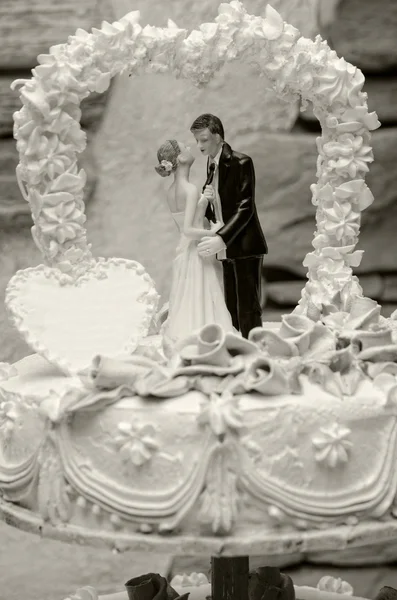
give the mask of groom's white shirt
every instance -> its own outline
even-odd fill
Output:
[[[220,149],[215,157],[210,159],[209,164],[214,163],[215,167],[213,182],[213,186],[215,194],[214,203],[214,209],[216,220],[224,224],[223,220],[221,203],[219,193],[219,162],[223,147],[223,143]],[[226,260],[226,249],[219,251],[216,256],[218,260]]]

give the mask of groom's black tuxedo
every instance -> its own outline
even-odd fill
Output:
[[[226,254],[229,259],[243,258],[266,255],[268,250],[265,238],[260,225],[255,204],[255,174],[252,160],[249,156],[233,151],[228,144],[224,142],[219,162],[218,189],[221,205],[223,221],[225,224],[218,232],[227,246]],[[206,213],[207,219],[210,214]]]
[[[224,226],[217,232],[226,244],[226,260],[222,261],[223,266],[225,299],[235,327],[246,337],[251,329],[262,324],[261,316],[260,293],[262,258],[268,251],[267,244],[260,225],[255,204],[255,174],[252,160],[249,156],[233,151],[228,144],[224,142],[219,161],[218,188]],[[207,210],[206,217],[210,218],[210,211]]]

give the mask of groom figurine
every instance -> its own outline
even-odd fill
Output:
[[[219,118],[211,114],[203,114],[194,121],[190,129],[196,140],[201,153],[208,157],[207,168],[207,178],[204,188],[209,196],[209,203],[206,214],[208,220],[221,222],[222,226],[213,237],[207,236],[202,238],[198,246],[199,253],[203,258],[215,255],[222,261],[223,269],[224,289],[226,304],[232,318],[233,326],[247,338],[251,329],[262,325],[260,297],[261,275],[263,255],[268,253],[266,241],[260,225],[255,204],[255,174],[252,160],[249,156],[234,151],[224,140],[224,128]]]

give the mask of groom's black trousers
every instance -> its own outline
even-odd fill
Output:
[[[262,325],[262,312],[260,300],[261,296],[261,278],[262,264],[263,256],[254,257],[235,259],[227,259],[222,261],[225,299],[227,307],[231,315],[233,326],[241,332],[243,337],[247,338],[250,331],[255,327]]]

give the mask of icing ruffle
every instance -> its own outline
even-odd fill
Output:
[[[236,333],[224,332],[220,325],[210,324],[188,337],[179,347],[178,354],[169,361],[159,362],[144,356],[135,355],[118,360],[98,356],[94,361],[91,377],[94,387],[101,390],[101,398],[110,390],[119,389],[119,394],[133,393],[145,397],[167,398],[184,394],[191,390],[197,390],[208,396],[229,392],[237,396],[249,392],[256,392],[265,397],[284,394],[301,394],[301,382],[300,375],[304,375],[330,393],[338,397],[352,396],[366,377],[374,378],[385,372],[393,375],[397,374],[397,347],[392,338],[392,330],[387,321],[380,316],[380,306],[374,301],[361,296],[346,298],[339,292],[330,304],[323,306],[323,316],[317,323],[306,316],[293,313],[283,316],[280,327],[259,327],[251,330],[248,341]],[[338,310],[342,304],[347,310]]]
[[[373,378],[384,372],[397,375],[397,345],[393,340],[393,330],[389,323],[380,316],[381,307],[373,300],[361,296],[345,297],[340,291],[334,298],[332,303],[323,306],[322,310],[323,316],[316,322],[306,316],[294,313],[283,316],[279,330],[262,327],[251,330],[250,339],[260,347],[263,354],[272,359],[276,359],[283,375],[291,371],[291,361],[295,375],[300,372],[308,375],[310,380],[334,395],[341,397],[353,395],[362,381],[367,377]],[[346,310],[339,310],[342,305]]]
[[[294,370],[285,371],[276,361],[264,356],[260,345],[251,340],[247,340],[236,334],[224,331],[219,325],[209,324],[188,338],[181,345],[177,357],[161,364],[146,357],[133,355],[124,359],[109,359],[105,357],[97,357],[92,366],[90,378],[94,388],[101,389],[100,394],[101,402],[109,389],[112,395],[117,387],[120,394],[125,395],[126,391],[145,397],[169,398],[181,395],[195,389],[209,396],[213,393],[222,393],[226,391],[239,395],[246,392],[255,391],[267,396],[289,393],[299,393],[300,387],[297,375]]]

